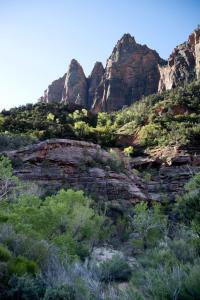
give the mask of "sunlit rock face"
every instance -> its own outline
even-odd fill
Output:
[[[198,28],[189,36],[188,41],[182,44],[177,46],[173,51],[168,60],[167,66],[159,66],[160,75],[160,79],[159,84],[158,91],[168,90],[177,86],[186,84],[194,80],[200,78],[200,28]]]
[[[134,38],[129,34],[125,34],[117,43],[110,57],[107,61],[104,77],[99,86],[95,95],[93,107],[94,111],[105,111],[109,112],[117,110],[126,105],[130,105],[136,100],[140,98],[144,95],[148,95],[154,93],[158,90],[159,74],[158,64],[163,64],[164,62],[159,56],[157,52],[148,48],[146,45],[137,44]]]
[[[60,102],[62,98],[64,84],[65,82],[66,74],[64,74],[64,76],[52,82],[44,92],[44,95],[41,97],[39,99],[40,102],[47,103]]]
[[[57,80],[53,81],[45,91],[43,96],[38,100],[46,103],[57,102],[72,103],[80,105],[95,112],[103,111],[110,112],[118,110],[125,106],[131,105],[135,101],[147,95],[173,88],[177,86],[186,84],[195,79],[200,79],[200,27],[189,36],[188,41],[176,47],[170,56],[167,63],[159,56],[157,52],[144,45],[137,44],[134,38],[129,34],[125,34],[117,43],[113,50],[111,55],[107,61],[105,69],[100,61],[96,63],[89,77],[86,78],[82,67],[74,58],[71,62],[69,68],[66,74]]]
[[[62,101],[65,103],[73,103],[84,106],[84,108],[87,104],[87,82],[86,77],[82,68],[80,64],[74,59],[73,59],[70,64],[65,80],[63,92],[62,97]]]
[[[159,74],[158,64],[162,65],[164,61],[159,56],[156,51],[150,49],[145,45],[141,45],[137,44],[134,38],[129,34],[125,34],[116,44],[111,55],[107,61],[105,70],[101,62],[95,64],[90,76],[87,79],[83,70],[79,63],[74,58],[71,62],[67,73],[61,78],[53,82],[44,93],[44,95],[38,100],[47,103],[55,102],[74,103],[83,106],[96,112],[101,111],[111,112],[119,109],[126,105],[129,105],[144,95],[152,94],[158,90]]]

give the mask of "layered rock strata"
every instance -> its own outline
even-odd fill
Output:
[[[130,164],[132,168],[140,170],[143,174],[147,189],[150,199],[154,200],[163,201],[167,199],[171,200],[175,200],[176,196],[184,192],[183,186],[198,172],[200,172],[200,147],[189,147],[185,148],[176,146],[172,147],[159,148],[152,150],[145,156],[135,158],[131,160]]]
[[[53,139],[23,148],[19,150],[6,152],[13,162],[17,162],[14,174],[20,178],[20,179],[37,183],[40,187],[45,188],[48,192],[53,192],[62,188],[68,188],[83,189],[96,200],[101,201],[106,204],[106,207],[116,210],[126,210],[133,204],[139,201],[148,199],[145,189],[140,179],[127,169],[123,172],[115,168],[115,161],[110,154],[97,145],[92,143],[85,142],[66,139]]]

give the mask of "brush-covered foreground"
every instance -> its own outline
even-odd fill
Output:
[[[177,200],[176,204],[172,208],[168,202],[164,205],[141,203],[137,205],[126,216],[122,216],[113,221],[107,217],[105,212],[96,207],[95,202],[85,196],[82,191],[62,190],[55,195],[41,198],[35,186],[30,184],[25,185],[12,175],[12,169],[10,161],[6,157],[1,157],[0,162],[0,299],[54,299],[83,300],[104,299],[108,300],[159,299],[163,300],[172,299],[200,299],[200,219],[199,215],[200,207],[200,174],[196,175],[186,187],[184,195]],[[93,250],[99,247],[109,247],[116,248],[120,254],[98,263],[93,257]]]

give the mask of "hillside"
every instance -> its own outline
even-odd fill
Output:
[[[67,74],[52,83],[38,103],[25,105],[2,111],[0,115],[0,300],[172,300],[200,300],[200,92],[199,69],[199,28],[192,33],[187,42],[175,48],[166,65],[155,51],[136,43],[134,38],[127,34],[119,40],[110,57],[105,68],[98,61],[88,79],[85,77],[83,69],[76,60],[72,61]]]

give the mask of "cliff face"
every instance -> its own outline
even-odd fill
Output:
[[[66,74],[64,86],[62,94],[62,101],[65,103],[74,103],[78,105],[81,105],[85,107],[87,106],[87,81],[83,70],[80,64],[74,59],[73,59],[70,64],[67,74]]]
[[[128,169],[124,169],[125,173],[112,168],[115,162],[111,155],[98,145],[82,141],[76,141],[68,139],[52,139],[14,151],[5,152],[13,161],[18,161],[18,166],[15,170],[14,174],[23,180],[36,182],[40,186],[46,188],[49,192],[53,192],[62,188],[69,188],[82,189],[98,200],[106,204],[109,209],[125,210],[131,207],[131,205],[139,201],[144,201],[148,199],[145,189],[140,179],[136,176]]]
[[[70,64],[68,71],[63,77],[53,82],[44,93],[44,95],[38,100],[44,102],[56,102],[75,103],[92,110],[96,112],[102,111],[111,112],[120,109],[124,106],[132,104],[135,100],[139,99],[143,96],[173,88],[179,85],[183,85],[188,83],[195,79],[200,79],[200,27],[189,36],[188,41],[176,47],[170,56],[167,65],[165,61],[161,59],[156,51],[150,49],[145,45],[137,44],[134,38],[129,34],[125,34],[117,43],[113,51],[106,64],[105,71],[102,63],[98,62],[95,65],[90,75],[87,79],[83,70],[77,61],[73,59]]]
[[[160,75],[160,79],[159,84],[158,91],[162,91],[170,89],[175,87],[179,85],[183,85],[188,83],[195,79],[200,79],[200,29],[197,29],[189,36],[188,41],[176,47],[170,56],[168,60],[167,66],[159,67]]]
[[[92,107],[94,99],[95,99],[95,95],[98,87],[103,79],[104,72],[104,68],[101,62],[96,62],[90,76],[89,75],[88,82],[88,87],[89,85],[88,92],[88,105],[86,105],[90,108]]]
[[[94,100],[93,109],[96,111],[105,111],[109,112],[120,109],[125,105],[129,105],[144,95],[148,95],[156,92],[158,88],[159,76],[158,64],[163,64],[164,61],[160,58],[156,51],[151,50],[145,45],[143,46],[136,43],[134,38],[130,34],[126,34],[119,40],[107,62],[104,77],[96,93]]]
[[[64,74],[64,76],[52,82],[44,92],[44,95],[41,97],[39,99],[40,102],[49,103],[56,102],[60,102],[62,98],[64,84],[65,82],[66,74]]]
[[[66,103],[75,103],[97,112],[100,111],[105,111],[109,112],[120,109],[125,105],[129,105],[144,95],[147,95],[156,92],[158,88],[159,78],[159,73],[158,64],[162,65],[164,61],[159,56],[156,52],[150,49],[145,45],[140,45],[136,43],[134,38],[129,34],[125,34],[117,43],[110,57],[107,61],[105,71],[101,62],[97,62],[95,65],[90,76],[86,79],[83,69],[77,61],[73,59],[70,64],[68,71],[62,78],[55,81],[51,84],[39,100],[45,102],[58,102],[62,101]]]

